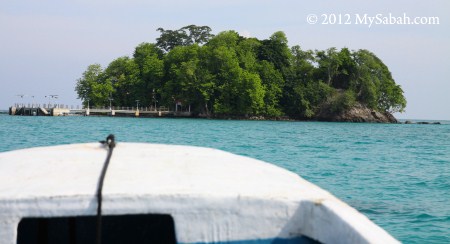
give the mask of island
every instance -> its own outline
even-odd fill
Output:
[[[177,30],[156,29],[161,33],[154,43],[143,42],[136,47],[132,57],[125,56],[117,58],[104,68],[99,64],[91,64],[77,81],[75,89],[84,106],[101,106],[110,105],[126,107],[139,106],[165,107],[175,111],[188,111],[189,116],[212,118],[316,120],[323,121],[372,122],[398,122],[392,114],[396,112],[403,112],[406,106],[406,101],[401,88],[394,80],[387,66],[373,53],[367,50],[351,50],[347,48],[338,49],[333,47],[325,50],[302,50],[299,45],[289,47],[287,38],[284,32],[278,30],[267,39],[262,40],[252,37],[244,37],[234,30],[220,32],[216,35],[211,34],[211,27],[205,26],[189,25]]]

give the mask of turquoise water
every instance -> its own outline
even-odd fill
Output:
[[[114,133],[118,141],[163,143],[202,146],[216,148],[264,160],[288,169],[329,191],[363,213],[402,242],[409,243],[450,243],[450,124],[436,125],[368,124],[311,122],[241,121],[223,120],[126,118],[96,117],[29,117],[0,115],[0,152],[29,147],[96,141],[104,139],[109,133]]]

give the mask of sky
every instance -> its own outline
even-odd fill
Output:
[[[90,64],[98,63],[105,67],[113,60],[122,56],[131,56],[136,46],[143,42],[154,42],[159,35],[157,28],[176,29],[192,24],[210,26],[215,34],[227,30],[235,30],[244,36],[267,40],[275,31],[285,31],[290,46],[300,45],[302,49],[321,50],[333,47],[341,48],[346,47],[352,50],[367,49],[376,54],[389,68],[396,82],[401,85],[408,103],[405,112],[394,116],[401,119],[450,120],[450,0],[427,1],[385,0],[319,0],[315,1],[281,0],[218,0],[214,1],[198,0],[183,1],[119,0],[74,0],[70,1],[52,0],[20,0],[14,1],[0,0],[0,109],[7,109],[15,103],[49,103],[48,95],[58,95],[57,103],[77,106],[81,104],[74,89],[76,82]],[[400,24],[407,16],[412,23],[418,16],[419,24]],[[436,24],[424,24],[432,21]],[[27,95],[22,98],[17,95]],[[374,22],[370,25],[371,17]]]

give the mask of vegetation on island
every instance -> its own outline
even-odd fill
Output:
[[[77,82],[75,90],[85,106],[89,101],[91,106],[107,106],[111,100],[114,106],[135,106],[137,99],[142,106],[162,106],[173,108],[177,104],[189,108],[194,115],[215,116],[256,116],[273,117],[286,116],[297,119],[312,119],[323,109],[334,114],[351,108],[356,102],[378,112],[402,112],[407,104],[401,87],[396,84],[388,68],[376,55],[369,51],[330,48],[326,50],[303,50],[297,45],[289,48],[286,36],[282,31],[275,32],[267,39],[248,38],[241,36],[235,31],[225,31],[213,36],[209,27],[190,25],[177,30],[156,29],[161,33],[154,43],[142,43],[135,48],[133,57],[124,56],[113,60],[105,69],[98,64],[90,65]]]

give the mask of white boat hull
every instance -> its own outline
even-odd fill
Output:
[[[293,173],[268,163],[212,149],[194,147],[131,143],[118,143],[114,151],[106,177],[103,190],[103,216],[135,214],[168,214],[174,219],[176,242],[181,243],[211,243],[232,242],[243,243],[266,243],[279,242],[297,243],[307,241],[306,237],[325,243],[398,243],[395,239],[360,213],[324,190],[310,183]],[[95,216],[97,207],[96,190],[99,175],[106,156],[106,149],[96,143],[89,143],[29,149],[0,153],[0,243],[11,244],[17,241],[17,227],[22,218],[32,217]]]

